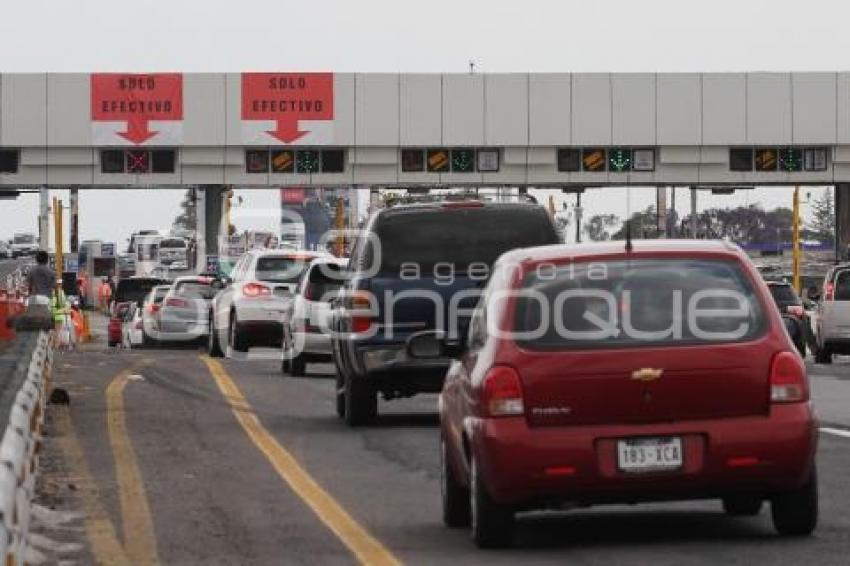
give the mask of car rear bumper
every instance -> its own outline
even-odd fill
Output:
[[[404,344],[383,344],[381,345],[359,345],[354,348],[355,356],[355,378],[373,381],[378,390],[408,394],[431,392],[436,393],[441,391],[450,363],[449,359],[425,360],[415,360],[408,358]]]
[[[626,426],[561,427],[528,427],[525,418],[471,419],[467,424],[472,446],[479,463],[484,483],[496,501],[523,506],[538,507],[545,503],[627,503],[645,501],[710,498],[739,493],[758,493],[766,495],[800,486],[810,475],[817,443],[817,425],[808,403],[773,406],[769,416],[734,418],[720,420]],[[682,468],[676,471],[636,474],[619,471],[617,460],[617,439],[640,437],[682,437],[684,459]]]
[[[295,331],[292,336],[294,344],[302,346],[300,348],[300,352],[314,356],[323,356],[330,360],[332,353],[332,346],[330,337],[328,334],[309,332],[299,332]]]

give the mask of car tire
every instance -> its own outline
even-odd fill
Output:
[[[802,487],[778,495],[772,498],[771,505],[773,524],[778,533],[783,536],[807,536],[811,534],[817,525],[818,517],[818,486],[816,470],[813,470],[810,478]]]
[[[832,363],[832,353],[828,347],[826,345],[819,347],[815,354],[815,362],[818,364],[824,364],[828,365]]]
[[[229,337],[229,344],[232,349],[237,352],[243,353],[248,351],[248,346],[244,331],[240,330],[238,321],[234,312],[232,313],[230,318]]]
[[[224,352],[221,347],[218,337],[218,333],[214,326],[213,321],[214,316],[210,315],[209,324],[209,333],[207,341],[207,348],[209,357],[214,358],[220,358],[224,357]]]
[[[345,421],[350,427],[365,425],[372,423],[375,419],[377,415],[377,395],[370,383],[363,380],[356,380],[347,375],[345,382]]]
[[[473,455],[471,465],[470,497],[471,519],[471,534],[474,542],[480,548],[503,548],[512,545],[514,513],[511,508],[497,503],[491,498],[483,484],[475,457]]]
[[[441,438],[441,490],[443,521],[446,526],[452,528],[460,528],[469,527],[471,523],[471,503],[469,490],[458,483],[448,458],[446,440]]]
[[[763,505],[763,501],[761,498],[749,496],[735,496],[722,499],[723,508],[726,514],[733,516],[755,516],[759,514]]]
[[[294,357],[290,360],[291,376],[296,377],[304,377],[306,373],[306,361],[302,353]]]
[[[346,414],[345,407],[346,405],[345,400],[346,398],[344,380],[338,369],[337,371],[335,380],[336,392],[335,399],[336,411],[338,418],[344,419]]]
[[[143,347],[146,348],[151,348],[155,346],[158,343],[145,332],[143,330],[142,343]]]

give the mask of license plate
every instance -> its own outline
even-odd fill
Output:
[[[675,437],[666,437],[664,438],[644,438],[619,440],[617,444],[618,450],[618,465],[620,470],[626,472],[645,472],[671,470],[680,468],[683,463],[682,445],[681,438]]]

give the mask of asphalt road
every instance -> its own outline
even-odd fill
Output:
[[[227,361],[209,364],[195,348],[124,351],[108,351],[97,343],[82,352],[60,354],[56,360],[55,383],[70,392],[70,407],[51,406],[39,501],[57,514],[35,522],[46,560],[77,562],[191,564],[346,564],[358,563],[457,564],[759,564],[847,564],[850,549],[850,439],[840,434],[850,427],[850,357],[828,367],[811,367],[815,400],[828,408],[828,424],[839,431],[822,433],[818,459],[821,487],[821,521],[814,537],[782,540],[775,535],[766,508],[757,518],[735,519],[723,515],[718,501],[610,507],[529,516],[520,520],[514,549],[486,553],[475,548],[465,531],[448,530],[441,524],[435,395],[381,404],[381,420],[373,427],[349,430],[334,415],[331,366],[309,366],[306,379],[283,377],[274,361]]]

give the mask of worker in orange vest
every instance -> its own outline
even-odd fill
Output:
[[[106,278],[101,279],[101,284],[98,291],[99,305],[100,309],[105,315],[109,316],[109,307],[110,301],[112,294],[112,290]]]

